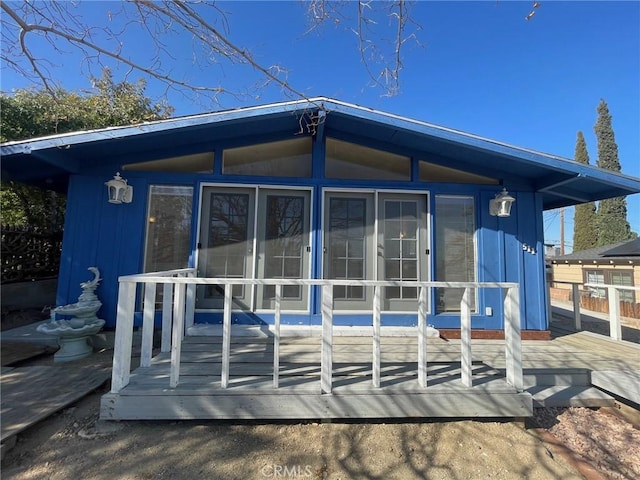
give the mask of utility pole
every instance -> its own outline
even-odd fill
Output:
[[[565,242],[564,221],[564,208],[563,206],[560,210],[560,255],[565,255]]]

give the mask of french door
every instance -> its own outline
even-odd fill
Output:
[[[211,187],[203,187],[200,227],[198,262],[199,275],[211,278],[274,279],[309,279],[310,191],[280,189]],[[247,311],[262,310],[271,310],[275,308],[275,286],[235,285],[232,292],[234,308]],[[207,285],[197,287],[197,309],[223,309],[224,289],[222,285]],[[308,310],[308,288],[300,286],[283,286],[280,308],[291,310]]]
[[[328,279],[365,280],[426,281],[429,277],[429,253],[427,223],[427,195],[387,192],[327,192],[325,196],[324,221],[323,276]],[[336,310],[372,310],[373,288],[356,285],[334,286],[334,305]],[[418,292],[416,287],[395,286],[382,288],[382,310],[387,311],[416,311]]]
[[[253,278],[254,262],[254,254],[255,191],[251,189],[205,187],[202,195],[200,233],[198,256],[198,275],[209,278]],[[223,309],[224,293],[224,285],[203,285],[197,287],[197,308],[208,309]],[[251,308],[252,298],[252,290],[251,286],[234,285],[232,291],[234,306],[247,310]]]
[[[377,229],[378,233],[377,252],[378,265],[377,274],[379,280],[410,281],[428,280],[428,268],[429,250],[427,242],[427,203],[425,195],[398,194],[385,193],[378,196],[378,216]],[[418,296],[418,291],[417,287],[394,286],[382,288],[382,309],[390,311],[416,311],[416,304]]]
[[[310,193],[293,190],[261,190],[259,196],[258,235],[257,278],[268,279],[309,279],[310,256],[309,230]],[[309,288],[305,286],[290,286],[282,286],[281,309],[286,310],[307,310]],[[275,308],[275,286],[259,285],[257,289],[258,308],[270,310]]]

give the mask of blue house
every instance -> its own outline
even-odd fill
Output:
[[[115,332],[111,391],[102,398],[101,419],[232,419],[440,417],[482,416],[523,417],[533,414],[531,393],[524,391],[521,338],[549,338],[543,240],[543,210],[640,192],[640,180],[527,149],[326,98],[316,98],[2,144],[2,174],[7,178],[68,192],[57,304],[74,303],[91,266],[98,267],[104,277],[97,293],[103,304],[99,314]],[[471,337],[504,338],[505,375],[472,361]],[[447,337],[460,336],[460,345],[443,343],[428,353],[429,323]],[[141,326],[141,367],[131,372],[134,325]],[[160,353],[152,356],[155,327],[161,327]]]
[[[190,116],[128,126],[65,134],[3,144],[1,148],[3,176],[67,193],[68,200],[57,299],[59,306],[77,300],[80,283],[88,279],[87,267],[97,266],[104,278],[97,292],[103,304],[100,314],[109,329],[116,326],[119,276],[192,268],[198,278],[261,279],[336,279],[333,293],[334,325],[355,326],[371,325],[374,289],[360,280],[396,281],[380,291],[383,326],[413,326],[417,324],[418,282],[515,282],[521,286],[519,304],[523,335],[544,337],[548,327],[543,239],[543,210],[640,192],[640,180],[560,158],[446,128],[326,98],[315,98]],[[274,323],[275,284],[235,284],[232,289],[232,323],[269,325]],[[320,287],[289,284],[280,288],[281,323],[302,326],[321,324]],[[491,335],[503,329],[503,299],[500,290],[475,289],[470,296],[473,335]],[[439,329],[459,329],[462,288],[429,288],[426,321]],[[195,285],[194,323],[221,323],[224,297],[223,285]],[[106,185],[117,173],[128,183],[128,197],[111,203]],[[136,298],[136,322],[140,322],[143,300]]]

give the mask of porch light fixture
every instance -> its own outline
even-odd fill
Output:
[[[504,187],[501,193],[496,194],[495,199],[490,200],[490,215],[494,216],[503,217],[509,217],[511,212],[511,208],[514,202],[515,202],[515,198],[510,195]]]
[[[131,203],[133,194],[133,188],[127,184],[127,180],[120,176],[118,171],[112,180],[105,182],[108,190],[108,202],[114,204]]]

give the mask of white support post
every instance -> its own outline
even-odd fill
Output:
[[[149,367],[151,362],[153,344],[153,340],[155,313],[156,283],[144,283],[144,290],[142,336],[140,366],[143,367]]]
[[[277,389],[279,386],[279,363],[280,341],[280,322],[281,318],[280,312],[281,308],[282,288],[282,284],[277,284],[275,287],[275,306],[274,329],[274,336],[273,381],[273,388]]]
[[[186,302],[185,325],[185,334],[187,334],[188,329],[194,325],[195,321],[195,311],[196,289],[196,284],[191,283],[186,285]],[[187,277],[191,278],[195,278],[195,272],[189,272]]]
[[[470,290],[468,287],[464,289],[464,293],[461,302],[461,380],[463,385],[467,387],[472,387],[472,365],[471,342],[471,313]]]
[[[181,349],[184,328],[185,298],[185,284],[180,283],[176,283],[174,287],[173,320],[171,354],[170,377],[170,388],[178,387],[180,371]]]
[[[374,287],[373,308],[373,348],[372,371],[372,380],[374,388],[380,388],[380,378],[381,352],[380,345],[381,323],[381,287],[377,285]]]
[[[119,287],[117,311],[112,377],[111,392],[117,393],[129,383],[131,364],[132,341],[133,331],[134,310],[136,289],[136,283],[132,282],[120,282]]]
[[[522,362],[521,332],[519,296],[519,287],[508,287],[504,303],[505,319],[504,323],[505,339],[506,374],[507,382],[513,386],[518,392],[524,389],[523,381]]]
[[[573,303],[574,321],[576,331],[581,331],[581,320],[580,301],[580,297],[579,284],[572,284],[572,299]]]
[[[621,320],[620,309],[620,301],[618,289],[610,285],[608,288],[609,315],[610,329],[610,337],[615,340],[621,340],[622,338]]]
[[[332,335],[333,311],[333,285],[322,285],[321,289],[322,303],[321,301],[322,324],[321,366],[321,392],[329,395],[332,391],[332,346],[333,342]]]
[[[173,286],[170,282],[163,285],[163,296],[162,319],[161,344],[161,352],[169,352],[171,349],[172,319]]]
[[[224,295],[223,331],[222,346],[222,356],[221,379],[221,388],[225,389],[228,387],[230,363],[230,349],[231,327],[232,288],[234,287],[230,284],[225,284]]]
[[[420,387],[427,388],[427,305],[427,287],[422,286],[420,290],[418,305],[418,380]]]

